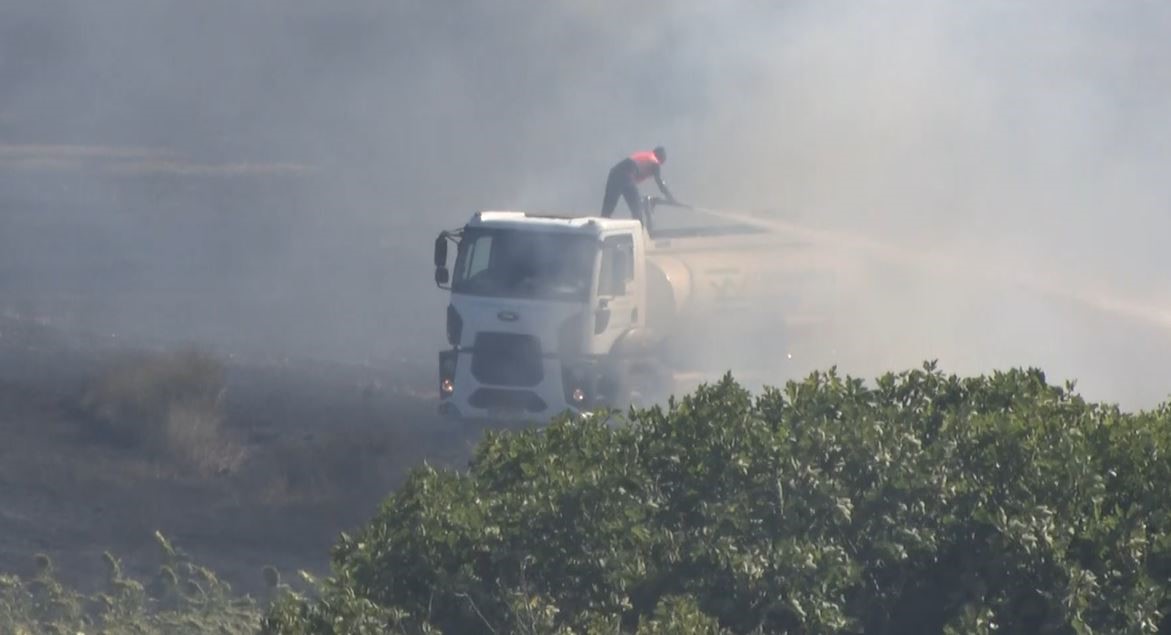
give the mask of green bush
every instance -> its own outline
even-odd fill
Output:
[[[250,597],[233,595],[230,586],[209,570],[194,563],[160,534],[156,535],[163,557],[163,563],[154,579],[146,584],[124,575],[120,561],[109,553],[104,554],[107,571],[106,589],[88,597],[57,581],[51,559],[43,555],[36,556],[37,572],[30,580],[0,573],[0,633],[18,635],[101,633],[109,634],[176,635],[214,633],[222,635],[242,635],[256,632],[262,611]],[[274,591],[278,592],[279,576],[274,571],[264,573]]]
[[[628,425],[610,426],[599,419],[556,422],[542,430],[487,434],[465,474],[420,467],[358,534],[341,538],[333,553],[333,573],[311,598],[289,594],[266,613],[263,630],[274,633],[661,633],[665,632],[798,633],[1170,633],[1171,582],[1171,406],[1134,414],[1083,400],[1069,386],[1051,386],[1039,370],[1016,370],[969,378],[946,376],[929,363],[923,369],[879,377],[872,387],[831,370],[752,397],[729,376],[667,407],[633,412]]]

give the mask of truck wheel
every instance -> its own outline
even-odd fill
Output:
[[[632,363],[625,374],[623,395],[624,399],[624,407],[646,408],[665,401],[673,391],[672,375],[662,364],[646,360]]]
[[[605,371],[598,380],[596,405],[601,408],[620,409],[625,408],[625,374],[622,368],[616,366]]]

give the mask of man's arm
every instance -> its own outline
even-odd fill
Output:
[[[661,175],[660,171],[656,169],[654,176],[657,185],[661,192],[666,196],[667,200],[673,204],[678,204],[678,202],[667,187],[665,182]]]

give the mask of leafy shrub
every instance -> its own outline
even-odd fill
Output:
[[[225,368],[218,359],[197,351],[185,350],[135,358],[119,365],[100,377],[82,398],[82,406],[98,423],[102,434],[115,442],[144,449],[156,457],[202,474],[228,471],[238,466],[244,457],[241,448],[223,434],[223,401],[226,393]]]
[[[194,563],[160,534],[156,534],[163,558],[163,564],[154,580],[146,585],[124,575],[120,561],[109,553],[103,554],[108,573],[106,589],[91,596],[82,595],[60,583],[55,577],[52,564],[47,556],[37,555],[38,571],[32,579],[24,580],[14,576],[0,575],[0,633],[25,634],[125,633],[171,635],[214,633],[229,635],[255,633],[261,617],[261,610],[251,598],[233,595],[231,587],[209,570]]]
[[[506,633],[722,632],[743,633],[1019,633],[1170,632],[1171,580],[1171,405],[1134,415],[1081,399],[1070,386],[1051,386],[1038,370],[1015,370],[968,378],[946,376],[929,363],[923,369],[882,376],[872,386],[830,370],[752,397],[729,376],[665,407],[633,412],[628,425],[612,427],[597,419],[555,422],[545,429],[486,435],[465,474],[420,467],[358,534],[341,538],[333,553],[333,573],[311,598],[289,594],[267,612],[263,629],[273,633]]]

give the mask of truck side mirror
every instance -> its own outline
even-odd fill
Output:
[[[450,279],[449,272],[446,267],[447,255],[447,232],[442,232],[437,238],[434,245],[434,258],[435,274],[434,276],[436,285],[442,287],[448,283]]]

